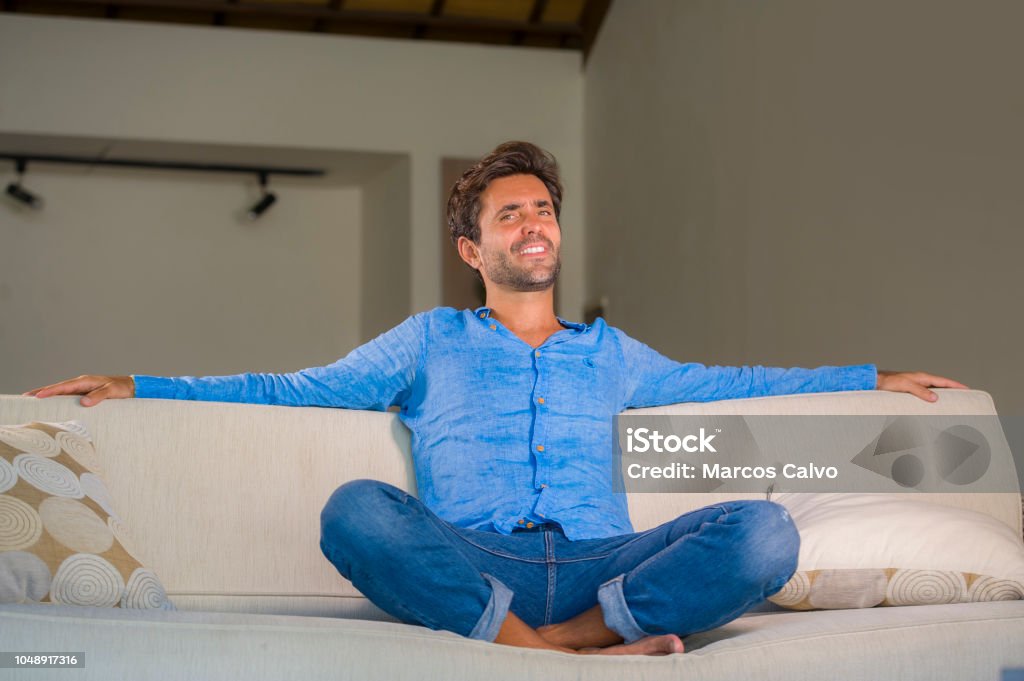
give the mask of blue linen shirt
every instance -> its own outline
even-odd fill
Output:
[[[632,532],[624,494],[612,492],[613,416],[627,408],[760,396],[875,388],[877,376],[875,365],[816,368],[722,367],[672,361],[598,318],[591,326],[559,320],[564,327],[535,349],[521,340],[481,307],[474,311],[439,308],[413,316],[333,364],[286,374],[242,374],[233,376],[169,378],[135,375],[136,397],[384,410],[395,404],[412,434],[412,451],[420,499],[440,517],[461,527],[506,533],[525,523],[558,522],[569,540],[609,537]]]

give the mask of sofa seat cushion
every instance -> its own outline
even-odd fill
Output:
[[[401,624],[326,618],[180,611],[170,612],[12,605],[0,605],[0,636],[7,650],[30,650],[47,640],[47,650],[85,652],[85,669],[76,671],[76,679],[226,679],[379,679],[418,681],[485,678],[491,681],[531,679],[578,679],[618,681],[622,679],[728,681],[749,677],[752,668],[761,681],[819,681],[824,678],[864,679],[892,678],[929,680],[998,679],[1001,668],[1024,667],[1024,601],[809,612],[776,612],[744,616],[721,628],[687,637],[687,654],[666,657],[628,657],[576,656],[502,646]]]
[[[282,593],[230,594],[183,592],[174,592],[173,601],[177,609],[209,612],[258,614],[265,615],[293,615],[313,617],[344,618],[398,622],[352,588],[350,595],[331,595]],[[345,584],[350,587],[346,579]]]

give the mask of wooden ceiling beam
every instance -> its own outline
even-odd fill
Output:
[[[433,0],[429,15],[432,17],[441,17],[444,12],[445,0]],[[424,36],[427,29],[426,25],[422,23],[418,23],[413,30],[413,39],[422,39]]]
[[[228,2],[216,0],[115,0],[60,0],[65,5],[101,6],[114,5],[121,8],[151,8],[202,11],[216,13],[273,17],[315,19],[340,23],[348,21],[363,23],[413,27],[421,24],[429,28],[522,31],[528,34],[582,36],[583,30],[577,24],[557,23],[548,24],[464,16],[448,15],[434,16],[409,13],[356,10],[299,4]],[[20,0],[20,9],[27,9],[32,5],[29,0]]]
[[[541,22],[544,13],[548,4],[548,0],[535,0],[531,12],[528,22],[532,24],[537,24]]]
[[[320,33],[325,32],[328,21],[322,18],[317,18],[313,26],[313,32],[317,32]],[[345,0],[331,0],[328,4],[329,9],[336,12],[342,9],[344,4]]]
[[[226,15],[222,12],[215,12],[213,20],[213,24],[217,26],[222,26],[226,25]],[[227,2],[232,3],[237,2],[237,0],[227,0]]]
[[[534,0],[530,15],[527,22],[532,25],[540,24],[540,23],[549,0]],[[517,45],[521,45],[524,41],[527,34],[522,31],[517,31],[514,36],[512,44]]]

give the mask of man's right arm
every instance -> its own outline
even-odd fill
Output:
[[[82,406],[93,406],[104,399],[134,397],[251,403],[296,406],[318,406],[384,410],[410,388],[420,360],[425,336],[425,315],[417,315],[353,351],[344,358],[328,366],[312,368],[289,374],[264,374],[248,373],[229,376],[185,377],[127,376],[82,376],[30,391],[24,395],[40,397],[80,394]]]

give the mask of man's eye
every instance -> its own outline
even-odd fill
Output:
[[[513,218],[516,216],[513,214],[506,214],[502,216],[501,216],[500,220],[505,221],[509,219]]]

